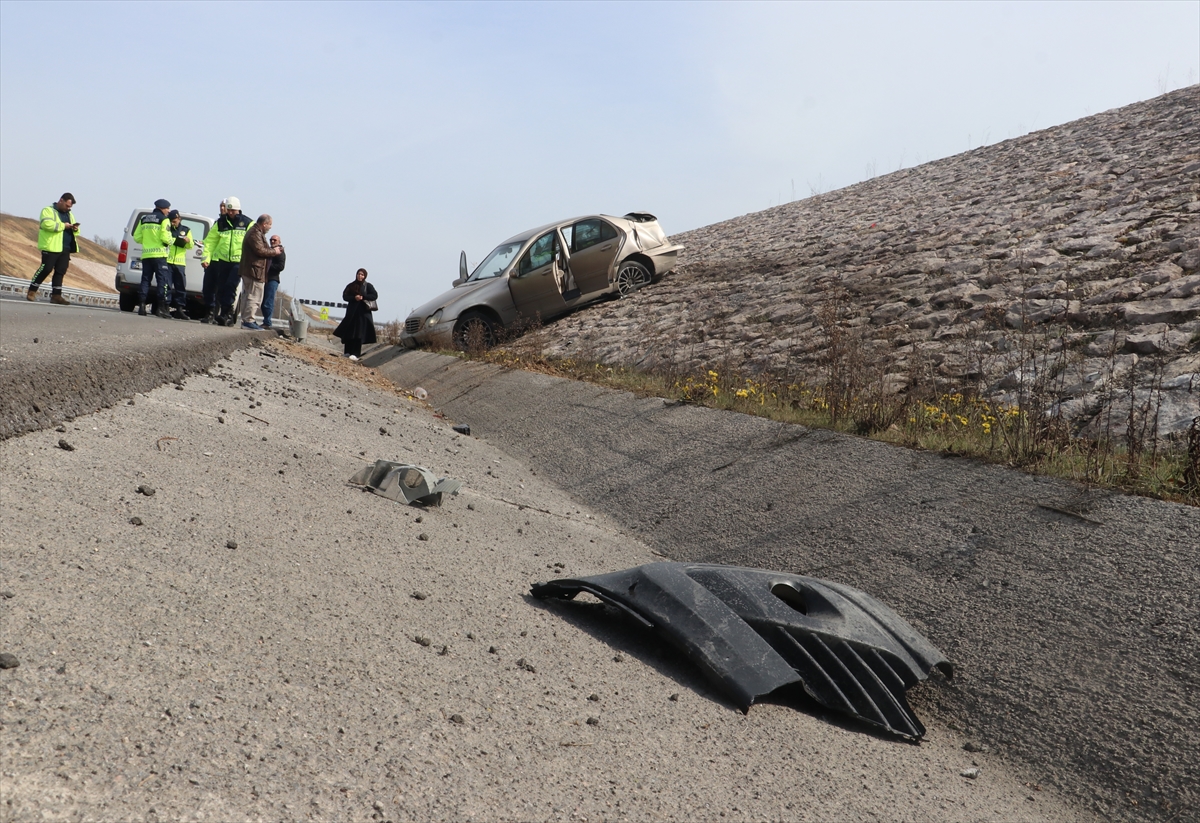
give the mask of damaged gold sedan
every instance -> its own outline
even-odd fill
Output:
[[[462,349],[493,346],[505,333],[531,323],[546,321],[604,297],[626,295],[658,279],[674,268],[681,245],[670,243],[654,215],[634,211],[622,217],[599,215],[571,218],[514,235],[499,245],[469,274],[464,253],[460,258],[460,273],[452,289],[413,311],[405,321],[400,343],[409,348],[421,346]]]

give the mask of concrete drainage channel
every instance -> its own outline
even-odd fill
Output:
[[[1200,582],[1200,510],[1095,490],[1003,469],[741,415],[679,405],[556,378],[394,347],[370,352],[363,361],[405,388],[425,388],[430,404],[593,508],[607,512],[637,537],[676,561],[732,564],[821,577],[862,589],[894,608],[951,659],[957,676],[912,690],[909,697],[928,724],[951,724],[1030,767],[1030,771],[1104,816],[1169,819],[1200,804],[1192,755],[1200,749],[1200,709],[1194,699],[1200,680],[1200,639],[1193,628]]]

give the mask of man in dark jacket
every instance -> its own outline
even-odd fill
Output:
[[[283,246],[272,247],[267,240],[267,233],[272,225],[271,215],[262,214],[246,232],[242,244],[239,268],[244,298],[241,319],[243,328],[251,330],[260,330],[264,328],[255,322],[255,316],[261,305],[270,259],[278,256],[283,253]]]
[[[262,304],[263,326],[268,329],[272,328],[272,318],[274,307],[275,295],[280,283],[280,275],[285,267],[286,257],[279,235],[272,235],[270,239],[271,248],[280,248],[280,254],[270,260]]]

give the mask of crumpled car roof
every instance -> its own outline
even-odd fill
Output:
[[[583,590],[616,607],[684,652],[726,694],[746,712],[756,700],[788,685],[799,684],[816,702],[906,738],[920,740],[926,730],[907,703],[905,690],[927,677],[935,666],[950,678],[954,670],[943,654],[894,611],[864,592],[838,583],[779,572],[719,565],[664,562],[649,564],[613,573],[534,584],[534,597],[570,599]]]

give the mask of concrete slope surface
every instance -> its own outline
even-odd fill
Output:
[[[955,681],[915,690],[916,712],[933,715],[932,728],[955,727],[1028,765],[1042,785],[1053,784],[1107,818],[1190,820],[1200,811],[1200,776],[1194,755],[1200,743],[1200,509],[1081,488],[1065,482],[752,417],[644,398],[571,381],[419,352],[371,358],[396,383],[425,388],[432,404],[549,480],[671,559],[736,564],[827,578],[862,589],[888,603],[945,653],[956,667]]]
[[[1127,417],[1129,387],[1142,399],[1153,390],[1159,435],[1181,435],[1200,412],[1200,86],[1193,85],[1163,96],[674,236],[684,246],[678,271],[629,298],[577,313],[546,328],[542,350],[551,355],[693,374],[709,369],[819,384],[831,357],[831,329],[837,329],[844,349],[863,352],[864,386],[874,379],[894,390],[964,389],[1008,405],[1041,393],[1078,429],[1100,434],[1108,420]]]
[[[715,694],[687,661],[647,640],[612,612],[594,604],[544,604],[527,596],[532,581],[626,567],[659,559],[628,523],[639,510],[609,511],[605,492],[590,504],[551,483],[569,459],[582,477],[593,477],[599,464],[586,454],[588,410],[540,424],[576,430],[583,439],[554,459],[519,460],[482,438],[456,436],[447,420],[396,392],[376,391],[266,348],[239,351],[209,371],[53,428],[2,441],[0,649],[21,663],[0,671],[0,771],[3,820],[739,820],[1076,821],[1097,816],[1062,801],[1040,772],[992,752],[966,751],[970,738],[939,707],[955,694],[942,682],[913,689],[931,732],[920,747],[881,737],[793,700],[766,702],[744,715]],[[440,509],[408,508],[347,485],[346,478],[379,457],[415,462],[465,483]],[[669,493],[690,506],[683,475],[634,486],[644,471],[637,461],[612,471],[608,484],[657,508]],[[690,514],[717,536],[734,531],[719,508]],[[874,592],[914,616],[915,599],[891,585]],[[741,483],[729,488],[751,518],[762,497]],[[539,415],[538,393],[563,389],[529,381],[528,409]],[[490,432],[499,424],[462,405],[473,425]],[[699,472],[721,457],[691,449]],[[636,517],[650,538],[662,534],[652,520]],[[970,659],[950,635],[951,653]]]

